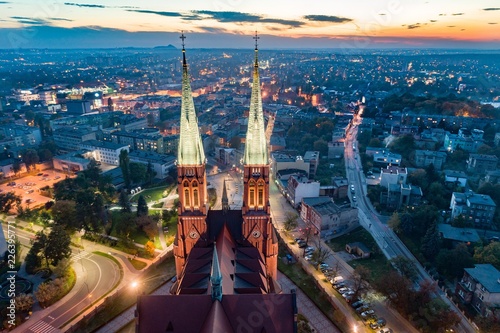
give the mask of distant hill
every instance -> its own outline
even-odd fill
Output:
[[[176,50],[177,48],[171,44],[170,44],[166,46],[157,46],[153,48],[155,49],[167,49]]]

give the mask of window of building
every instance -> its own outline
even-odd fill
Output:
[[[481,301],[484,300],[484,295],[483,294],[479,294],[478,297]]]
[[[198,191],[199,190],[195,189],[193,191],[193,197],[194,205],[195,207],[199,207],[199,202]]]
[[[262,183],[259,183],[258,186],[258,204],[261,208],[264,204],[264,187]]]
[[[465,294],[463,290],[460,289],[458,292],[459,296],[463,298],[465,298]]]
[[[186,189],[184,191],[184,199],[185,203],[184,201],[185,206],[189,206],[190,204],[189,191],[190,190]]]

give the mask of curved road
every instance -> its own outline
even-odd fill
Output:
[[[43,333],[60,332],[59,328],[81,312],[95,301],[100,298],[112,289],[120,279],[120,270],[117,264],[108,258],[81,250],[76,248],[72,248],[73,254],[71,258],[73,261],[73,267],[77,276],[77,282],[73,290],[60,301],[49,307],[50,311],[40,318],[35,311],[31,317],[38,319],[34,322],[29,320],[11,332],[34,333]],[[33,234],[18,229],[16,233],[18,239],[24,245],[30,247],[29,241]]]

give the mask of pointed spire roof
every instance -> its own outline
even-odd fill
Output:
[[[205,157],[197,120],[188,72],[184,44],[184,39],[186,38],[182,32],[181,38],[182,42],[183,68],[182,79],[182,98],[181,109],[180,132],[177,161],[178,165],[201,165],[205,163]]]
[[[217,252],[217,249],[214,242],[214,244],[213,255],[211,273],[210,278],[211,284],[211,288],[212,300],[217,300],[222,301],[222,274],[220,269],[220,265]]]
[[[222,207],[223,211],[227,211],[229,207],[229,202],[227,194],[226,184],[226,180],[224,178],[223,186],[223,190],[221,202],[222,203]]]
[[[247,131],[244,156],[244,165],[257,165],[268,164],[268,157],[265,133],[264,117],[263,113],[258,64],[258,46],[257,41],[259,38],[256,33],[254,37],[255,41],[255,55],[253,75],[253,80]]]

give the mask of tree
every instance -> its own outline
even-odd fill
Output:
[[[472,257],[466,244],[460,244],[452,250],[444,249],[440,251],[436,258],[435,264],[438,271],[449,279],[452,280],[461,276],[463,273],[464,268],[469,268],[473,267],[474,261]]]
[[[140,195],[138,199],[137,212],[137,216],[147,216],[148,214],[148,206],[146,201],[143,195]]]
[[[129,165],[130,173],[130,177],[131,183],[138,184],[136,183],[141,183],[146,180],[147,167],[144,164],[131,162]]]
[[[30,171],[33,166],[37,163],[39,162],[39,157],[37,151],[33,149],[26,149],[22,154],[22,159],[25,164],[27,171]]]
[[[126,213],[130,213],[131,211],[131,206],[129,201],[128,196],[125,190],[123,188],[120,192],[119,199],[119,204],[121,207],[121,211]]]
[[[383,147],[383,143],[377,138],[372,138],[369,143],[368,146],[370,147],[374,147],[379,148]]]
[[[435,206],[429,205],[423,205],[415,208],[412,215],[414,223],[413,223],[416,236],[423,236],[428,230],[436,221],[439,215],[438,210]]]
[[[292,212],[288,212],[286,215],[286,218],[284,222],[284,228],[286,231],[290,231],[294,229],[298,226],[298,215]]]
[[[354,292],[353,298],[357,298],[359,296],[368,288],[368,284],[365,282],[369,279],[371,271],[366,267],[361,265],[358,265],[354,270],[352,277],[352,288]]]
[[[116,227],[115,228],[116,232],[120,235],[126,237],[124,238],[129,238],[130,233],[137,229],[135,218],[131,213],[123,213],[118,216],[117,215],[117,219],[115,222]]]
[[[22,312],[28,312],[32,307],[34,303],[34,299],[32,294],[28,294],[22,293],[15,297],[15,307],[17,311]]]
[[[148,127],[153,127],[155,122],[155,119],[153,114],[149,113],[146,116],[147,123]]]
[[[409,259],[403,256],[400,255],[390,260],[391,263],[396,270],[404,277],[410,280],[410,281],[414,281],[417,277],[417,271],[415,266],[413,262]]]
[[[398,232],[400,228],[400,223],[401,223],[399,215],[397,212],[394,212],[391,217],[387,222],[388,226],[396,232]]]
[[[28,274],[33,274],[37,269],[41,267],[42,263],[42,259],[44,259],[45,253],[45,249],[47,245],[47,237],[41,230],[35,234],[35,239],[25,259],[25,269]]]
[[[320,140],[316,140],[313,145],[314,150],[319,152],[320,156],[328,156],[328,142],[322,139],[318,139]]]
[[[56,267],[60,261],[71,256],[72,251],[70,247],[71,240],[69,236],[64,227],[64,226],[55,224],[47,238],[47,245],[45,249],[45,257],[47,262]]]
[[[148,161],[148,163],[146,167],[146,180],[148,184],[150,184],[152,183],[155,176],[156,176],[156,172],[155,172],[151,163],[151,162]]]
[[[413,219],[412,215],[408,213],[405,213],[401,215],[400,220],[401,222],[399,226],[401,231],[405,234],[408,235],[410,235],[413,231],[414,230]]]
[[[229,147],[236,149],[239,149],[241,144],[241,140],[239,136],[235,136],[231,138],[229,142]]]
[[[119,165],[121,169],[125,184],[125,188],[129,189],[130,187],[131,182],[130,175],[129,163],[130,163],[127,150],[123,149],[120,153],[119,158]]]
[[[45,282],[40,284],[34,294],[37,299],[42,307],[43,308],[45,308],[56,295],[57,295],[58,291],[52,282]]]
[[[0,193],[0,211],[4,213],[8,213],[12,208],[21,206],[22,198],[14,193],[15,192],[8,192],[6,193]]]
[[[145,250],[150,256],[154,256],[155,248],[155,246],[153,242],[152,241],[148,241],[145,245]]]
[[[427,172],[423,169],[417,169],[409,174],[408,177],[407,182],[414,185],[421,187],[422,191],[426,192],[429,182],[427,176]]]
[[[52,216],[55,224],[62,225],[70,232],[76,231],[82,228],[83,224],[80,218],[78,218],[76,208],[76,203],[71,200],[57,200],[54,204],[51,209]]]
[[[20,171],[21,169],[21,165],[19,159],[15,158],[12,167],[12,169],[15,175],[17,175]]]
[[[435,257],[439,253],[440,247],[440,239],[436,223],[434,223],[427,231],[425,235],[422,240],[421,250],[424,255],[427,259],[431,259]]]
[[[500,242],[492,242],[486,246],[476,249],[474,256],[474,260],[478,263],[489,263],[493,265],[498,269],[500,269]]]
[[[412,282],[395,271],[390,271],[376,282],[376,286],[377,290],[387,297],[388,301],[404,316],[408,315],[411,310],[412,294],[414,293],[413,288],[413,284]]]
[[[136,218],[136,222],[137,226],[145,232],[149,239],[154,239],[154,237],[158,235],[158,226],[157,222],[159,218],[159,215],[155,216],[141,215]]]
[[[316,268],[318,269],[320,264],[326,262],[327,259],[331,257],[332,254],[329,248],[326,248],[322,247],[320,240],[317,240],[316,245],[317,249],[313,252],[312,259],[317,262],[317,266]],[[304,253],[305,255],[305,250]]]

